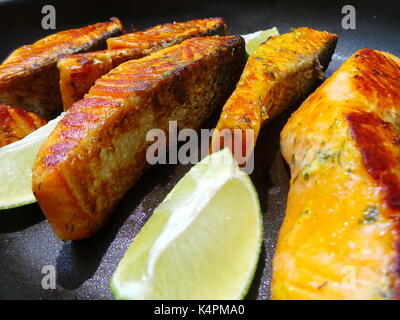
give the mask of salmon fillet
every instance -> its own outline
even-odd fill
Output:
[[[272,298],[277,299],[400,299],[400,167],[399,162],[400,146],[399,142],[400,94],[400,59],[392,54],[364,48],[353,55],[317,90],[307,99],[288,121],[281,134],[282,155],[290,166],[291,179],[285,219],[280,233],[273,265]]]
[[[99,23],[78,29],[73,29],[57,33],[44,38],[31,45],[24,46],[14,51],[0,66],[0,103],[12,105],[17,105],[27,110],[39,114],[48,120],[56,116],[63,110],[59,86],[59,74],[56,64],[58,59],[63,56],[75,53],[84,52],[103,49],[107,38],[121,34],[123,31],[123,27],[118,19],[112,17],[111,21]]]
[[[150,28],[144,31],[136,32],[127,34],[107,40],[108,49],[113,49],[130,48],[138,51],[139,52],[150,53],[168,46],[180,43],[184,40],[193,37],[215,35],[225,35],[227,26],[223,18],[214,18],[198,19],[185,22],[178,22],[163,24]]]
[[[114,42],[118,43],[118,48],[124,47],[124,40],[128,49],[107,50],[103,51],[79,54],[61,58],[58,62],[58,67],[60,74],[60,87],[64,110],[68,110],[73,103],[81,99],[89,90],[96,80],[120,64],[129,60],[141,58],[151,53],[166,47],[180,43],[184,40],[195,36],[226,35],[226,26],[225,21],[221,18],[210,18],[177,23],[160,25],[147,30],[125,35],[128,37],[117,37]]]
[[[120,49],[118,50],[108,50],[85,53],[67,56],[60,59],[57,64],[60,76],[60,89],[64,111],[68,110],[75,102],[83,98],[84,96],[94,84],[96,80],[120,64],[129,60],[136,59],[141,57],[138,53],[128,49]]]
[[[73,105],[51,134],[39,151],[33,170],[33,191],[43,211],[57,236],[64,240],[78,239],[89,236],[103,226],[118,202],[148,166],[146,156],[147,148],[154,142],[146,141],[146,136],[149,130],[156,128],[163,130],[168,135],[169,121],[176,121],[179,128],[199,128],[202,122],[221,106],[232,91],[241,73],[246,59],[243,39],[237,35],[227,37],[202,37],[188,39],[178,45],[164,49],[141,59],[125,62],[99,79],[84,98]]]
[[[225,146],[233,148],[241,140],[242,155],[248,156],[252,151],[261,127],[269,120],[299,100],[307,96],[317,81],[323,77],[323,71],[328,65],[335,48],[337,40],[337,35],[308,28],[299,28],[289,33],[272,37],[262,44],[249,58],[237,87],[225,104],[212,139],[212,150],[216,151]],[[249,129],[254,131],[254,142],[246,141],[244,132]]]
[[[0,104],[0,148],[4,146],[19,140],[23,138],[33,131],[46,124],[46,121],[39,116],[33,113],[28,112],[21,108],[8,106],[9,105]]]

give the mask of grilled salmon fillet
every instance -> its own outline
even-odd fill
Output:
[[[136,50],[140,53],[150,53],[168,46],[180,43],[184,40],[193,37],[216,35],[225,35],[227,27],[224,19],[217,17],[215,18],[198,19],[185,22],[178,22],[163,24],[150,28],[144,31],[136,32],[127,34],[107,40],[108,49],[113,49],[130,48]]]
[[[100,51],[73,55],[61,58],[57,64],[60,74],[60,87],[64,110],[68,110],[73,103],[81,99],[89,90],[96,80],[120,64],[129,60],[141,58],[151,53],[166,47],[180,43],[184,40],[195,36],[222,35],[226,35],[226,22],[221,18],[210,18],[177,23],[172,23],[161,25],[142,31],[126,35],[128,37],[117,37],[115,41],[120,49]],[[121,49],[124,45],[125,40],[127,49]]]
[[[337,35],[308,28],[298,28],[289,33],[272,37],[262,44],[249,58],[237,87],[225,104],[212,139],[212,150],[216,151],[225,146],[233,148],[241,140],[242,154],[248,156],[252,151],[261,127],[269,120],[308,94],[318,80],[323,77],[323,71],[328,65],[335,48],[337,40]],[[251,129],[254,134],[254,143],[245,140],[245,131]]]
[[[57,64],[60,76],[60,89],[64,111],[68,110],[75,102],[83,98],[84,96],[94,84],[96,80],[120,64],[129,60],[136,59],[142,57],[135,52],[129,49],[121,49],[117,50],[107,50],[71,55],[60,59]]]
[[[9,105],[0,104],[0,148],[4,146],[19,140],[23,138],[33,131],[46,124],[46,121],[39,116],[33,113],[28,112],[21,108],[8,106]]]
[[[56,234],[63,240],[78,239],[89,236],[104,225],[114,207],[149,165],[146,159],[147,147],[154,142],[146,141],[146,136],[149,130],[156,128],[163,130],[168,135],[169,121],[177,121],[178,128],[198,128],[205,119],[217,108],[221,106],[232,91],[242,71],[246,59],[243,39],[237,35],[226,37],[201,37],[188,39],[178,45],[164,49],[141,59],[125,62],[107,74],[98,79],[85,98],[75,103],[53,131],[39,151],[33,170],[33,191],[43,211]]]
[[[364,48],[353,55],[318,89],[307,99],[288,121],[281,134],[282,155],[290,166],[291,179],[285,219],[280,233],[273,265],[272,298],[278,299],[400,299],[400,182],[399,145],[400,91],[400,59],[391,54]]]
[[[0,66],[0,103],[20,106],[27,110],[39,114],[48,120],[59,114],[62,110],[62,104],[59,86],[59,74],[56,64],[58,59],[64,55],[95,50],[99,50],[104,48],[106,39],[112,36],[120,35],[123,31],[123,27],[118,19],[112,17],[111,21],[94,24],[83,28],[64,31],[51,35],[40,40],[31,45],[24,46],[14,51]]]

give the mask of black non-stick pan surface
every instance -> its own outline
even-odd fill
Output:
[[[230,34],[245,34],[277,25],[282,34],[294,27],[306,26],[338,33],[340,37],[333,59],[326,73],[326,78],[340,66],[342,62],[358,49],[365,48],[380,49],[400,56],[400,24],[398,16],[400,7],[398,1],[365,1],[355,2],[315,1],[230,1],[116,1],[13,1],[0,1],[0,60],[4,59],[16,47],[30,43],[55,31],[41,29],[42,5],[51,4],[56,8],[56,31],[77,27],[105,20],[112,16],[119,17],[127,27],[133,24],[139,29],[162,23],[214,16],[224,17],[227,21]],[[53,235],[37,204],[0,212],[0,299],[112,299],[108,282],[119,261],[137,233],[157,206],[183,175],[189,170],[190,166],[180,165],[159,165],[151,168],[126,195],[117,208],[108,225],[92,237],[85,240],[62,242]],[[268,299],[271,279],[271,265],[276,241],[284,214],[289,177],[287,168],[279,152],[279,133],[293,110],[297,109],[298,103],[264,128],[258,141],[255,153],[255,169],[251,176],[258,192],[264,218],[264,241],[256,275],[247,298],[252,299]],[[44,290],[41,285],[43,276],[42,269],[45,265],[53,265],[57,274],[56,289]],[[356,9],[356,29],[342,29],[342,6],[352,4]],[[217,114],[202,127],[213,128],[218,118]]]

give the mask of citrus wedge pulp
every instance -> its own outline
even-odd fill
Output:
[[[247,293],[255,271],[262,241],[262,221],[258,197],[250,178],[240,170],[229,149],[224,149],[207,157],[197,164],[184,176],[156,209],[151,217],[138,234],[120,262],[110,281],[112,292],[117,299],[241,299]]]
[[[279,35],[279,30],[275,27],[266,30],[262,30],[249,34],[241,36],[244,38],[246,45],[246,52],[249,56],[250,55],[259,47],[261,43],[265,42],[269,37]]]
[[[40,147],[44,142],[50,133],[63,116],[63,114],[55,119],[50,121],[45,125],[34,131],[22,139],[0,148],[0,210],[7,209],[24,205],[35,202],[36,200],[32,192],[32,168],[37,154]]]

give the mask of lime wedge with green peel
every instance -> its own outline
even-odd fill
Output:
[[[20,140],[0,148],[0,210],[7,209],[24,205],[35,202],[36,200],[32,192],[32,168],[39,149],[58,122],[63,116],[63,114]]]
[[[246,45],[246,51],[248,55],[250,55],[259,47],[261,43],[265,42],[269,37],[279,35],[279,31],[276,27],[272,27],[274,28],[259,31],[249,34],[241,36],[244,38]]]
[[[112,292],[117,299],[241,299],[247,292],[255,272],[262,241],[262,222],[258,197],[249,177],[240,170],[228,148],[207,157],[191,169],[179,182],[155,211],[149,220],[138,234],[120,262],[110,281]]]

